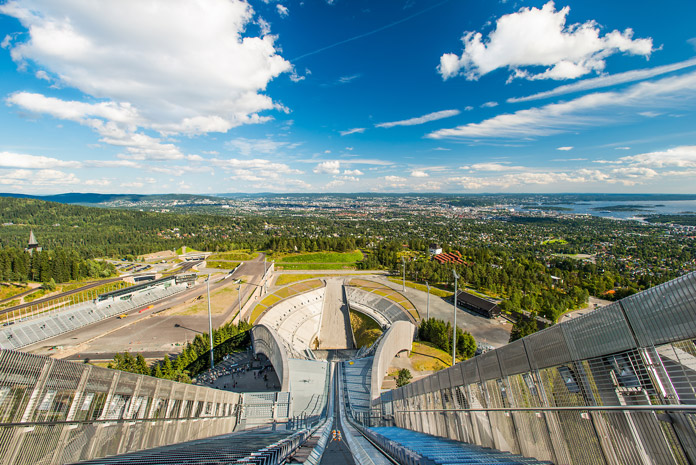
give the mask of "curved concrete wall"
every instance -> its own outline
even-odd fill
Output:
[[[281,391],[290,391],[289,373],[288,358],[287,351],[279,335],[271,328],[263,324],[259,324],[254,326],[251,331],[253,347],[255,355],[261,353],[265,355],[271,362],[281,383]]]
[[[381,384],[393,358],[400,352],[405,351],[411,351],[413,339],[416,327],[412,323],[404,321],[395,321],[384,335],[376,351],[372,367],[371,378],[371,398],[374,399],[380,396],[380,390]]]

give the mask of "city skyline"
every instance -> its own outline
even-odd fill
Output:
[[[454,0],[435,3],[413,0],[379,2],[337,0],[297,1],[202,0],[198,2],[126,1],[93,3],[78,1],[19,0],[0,2],[0,85],[2,136],[0,147],[0,187],[7,192],[46,194],[65,192],[137,193],[308,192],[422,192],[426,193],[533,192],[694,193],[691,180],[696,176],[696,39],[689,27],[696,5],[669,0],[651,11],[627,2],[500,2],[484,5]]]

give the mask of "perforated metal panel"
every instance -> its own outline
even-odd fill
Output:
[[[629,322],[635,333],[640,345],[644,347],[682,340],[696,337],[696,272],[682,277],[626,298],[621,301]]]
[[[527,355],[523,340],[518,340],[497,350],[499,359],[501,366],[503,375],[510,375],[517,374],[529,371],[531,370],[527,357]]]
[[[569,351],[561,325],[555,325],[529,336],[525,337],[525,343],[530,362],[533,368],[543,368],[558,365],[572,361],[570,350]]]
[[[490,380],[502,377],[497,355],[498,351],[495,351],[491,351],[474,358],[478,363],[479,373],[482,380]]]
[[[583,316],[571,320],[560,325],[565,333],[569,349],[574,360],[579,360],[624,351],[635,347],[634,339],[618,303],[614,303]]]

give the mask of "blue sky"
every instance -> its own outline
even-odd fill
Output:
[[[109,0],[17,0],[0,2],[0,191],[43,194],[65,192],[161,193],[286,192],[618,192],[695,193],[696,162],[696,2],[666,0],[659,4],[619,1],[500,2],[401,0],[266,0]]]

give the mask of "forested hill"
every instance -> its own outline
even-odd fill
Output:
[[[264,221],[260,218],[240,218],[225,216],[147,212],[79,206],[26,198],[16,198],[0,197],[0,245],[4,248],[12,247],[23,249],[27,244],[30,228],[34,232],[40,244],[45,248],[53,249],[58,247],[75,249],[83,256],[90,257],[145,253],[187,245],[197,249],[215,248],[215,243],[221,240],[244,241],[244,236],[256,238],[263,233]]]
[[[158,200],[164,201],[169,200],[188,200],[215,199],[212,197],[199,195],[185,194],[171,194],[151,195],[129,194],[110,194],[88,193],[67,193],[43,196],[26,194],[6,193],[0,193],[0,197],[20,198],[33,199],[70,204],[94,205],[117,201],[122,201],[137,202],[145,200],[155,201]]]

